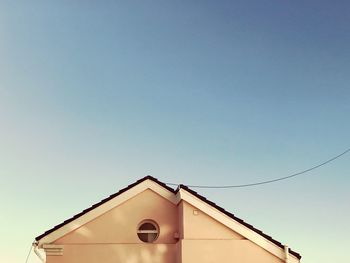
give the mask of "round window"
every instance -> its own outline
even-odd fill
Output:
[[[149,243],[153,242],[158,238],[159,234],[159,228],[157,224],[154,221],[148,220],[141,222],[138,228],[137,233],[138,236],[141,241]]]

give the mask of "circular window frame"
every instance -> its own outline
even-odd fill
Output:
[[[160,230],[159,226],[155,221],[150,219],[147,219],[140,222],[137,227],[136,232],[138,239],[144,243],[153,243],[158,239],[160,234]],[[139,234],[143,234],[141,233],[146,234],[152,234],[156,233],[156,234],[155,238],[151,241],[146,241],[141,239],[139,235]],[[155,230],[140,230],[140,227],[147,223],[148,223],[154,226],[155,228]]]

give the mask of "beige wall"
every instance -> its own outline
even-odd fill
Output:
[[[182,212],[182,221],[179,225],[183,225],[183,233],[182,235],[184,239],[245,239],[238,234],[222,224],[218,222],[203,212],[184,201],[181,201],[179,208]]]
[[[174,232],[178,232],[178,227],[177,206],[173,204],[153,191],[148,189],[124,203],[54,242],[54,244],[64,245],[64,252],[63,256],[48,256],[48,263],[101,263],[99,262],[108,263],[142,263],[155,262],[159,263],[166,262],[170,263],[175,262],[176,255],[175,251],[177,241],[174,237]],[[150,219],[156,221],[160,228],[160,236],[154,244],[146,244],[139,240],[136,233],[138,224],[144,219]]]
[[[64,252],[63,256],[47,256],[47,263],[120,263],[175,263],[176,253],[176,244],[111,244],[97,245],[93,244],[89,245],[71,245],[64,245]]]
[[[251,242],[185,201],[181,201],[177,206],[151,190],[148,189],[125,202],[54,242],[56,244],[64,246],[63,256],[47,256],[47,263],[198,263],[212,263],[216,262],[225,263],[233,262],[242,263],[281,263],[282,261],[265,250]],[[160,228],[160,235],[156,242],[151,244],[144,243],[139,240],[136,233],[138,224],[144,219],[151,219],[157,222]],[[180,240],[174,238],[174,232],[179,232]]]
[[[216,240],[182,240],[182,262],[189,263],[197,262],[206,263],[231,263],[235,262],[240,263],[282,263],[282,261],[265,250],[259,247],[248,240],[222,240],[218,239]]]
[[[178,231],[177,207],[167,200],[151,190],[147,190],[130,199],[126,202],[113,209],[60,239],[55,242],[55,244],[80,243],[142,243],[138,238],[136,234],[137,226],[142,220],[151,219],[157,222],[160,228],[160,235],[156,243],[176,243],[174,236],[174,232]]]
[[[182,263],[191,263],[195,262],[208,263],[220,262],[221,263],[230,263],[234,262],[243,263],[279,263],[283,262],[278,258],[253,243],[196,208],[186,202],[182,201],[179,206],[180,213],[182,214],[182,223],[180,220],[178,224],[183,226],[182,231],[183,238],[180,242]]]

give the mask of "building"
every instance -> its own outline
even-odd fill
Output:
[[[295,263],[300,262],[301,256],[272,238],[185,186],[181,185],[175,190],[151,176],[148,176],[123,189],[42,234],[36,238],[35,249],[43,249],[46,255],[46,263],[197,263],[209,263],[213,262],[228,263],[236,262],[241,263],[279,263],[284,262]]]

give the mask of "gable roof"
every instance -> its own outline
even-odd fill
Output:
[[[180,184],[176,190],[168,186],[164,183],[149,175],[131,184],[97,203],[79,213],[59,224],[48,230],[34,239],[38,242],[44,238],[68,225],[70,223],[81,218],[93,210],[98,208],[104,205],[111,200],[120,196],[135,187],[139,185],[148,180],[154,183],[169,192],[175,196],[181,191],[184,191],[188,193],[197,198],[211,207],[220,212],[254,232],[271,242],[280,248],[284,250],[284,245],[280,242],[274,239],[270,236],[264,233],[260,230],[242,220],[218,205],[202,196],[188,187],[182,184]],[[295,257],[300,260],[302,255],[294,251],[289,248],[289,253]],[[181,200],[176,200],[172,202],[177,203]]]

